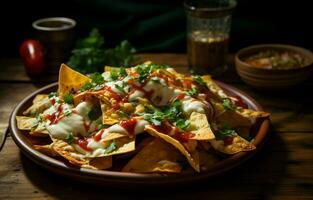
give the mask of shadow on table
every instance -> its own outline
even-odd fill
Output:
[[[209,198],[218,199],[262,199],[274,195],[279,188],[283,178],[286,174],[285,165],[287,157],[287,151],[284,143],[280,135],[272,131],[271,136],[261,151],[256,154],[255,156],[239,167],[217,177],[192,184],[182,185],[176,187],[154,188],[119,189],[106,187],[95,186],[85,183],[81,183],[73,181],[61,176],[48,171],[40,167],[27,158],[23,155],[21,156],[22,160],[23,170],[30,181],[41,191],[53,197],[61,199],[139,199],[174,199],[172,198],[187,199]]]

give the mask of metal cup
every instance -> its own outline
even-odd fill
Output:
[[[43,44],[44,48],[44,55],[47,67],[47,73],[57,73],[61,63],[66,62],[69,57],[75,41],[75,34],[74,29],[76,25],[76,21],[72,19],[68,18],[60,17],[53,17],[49,18],[45,18],[37,20],[33,22],[32,26],[37,33],[37,37],[39,41]]]

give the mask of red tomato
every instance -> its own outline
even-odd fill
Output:
[[[32,76],[36,76],[40,75],[43,71],[45,67],[45,65],[43,53],[43,47],[39,41],[31,39],[27,40],[25,40],[21,45],[19,51],[27,73]]]

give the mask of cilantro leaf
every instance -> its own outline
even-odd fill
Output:
[[[78,90],[81,92],[87,91],[88,90],[92,88],[93,88],[93,84],[89,82],[85,84]]]
[[[120,76],[122,77],[126,77],[128,75],[125,68],[123,67],[121,67],[119,73]]]
[[[147,64],[141,64],[143,65],[139,65],[135,66],[135,70],[139,75],[137,79],[137,80],[139,83],[143,83],[152,72],[159,69],[165,69],[169,67],[166,65]]]
[[[190,121],[189,120],[179,119],[178,119],[175,124],[175,126],[183,130],[187,130],[190,125]]]
[[[72,111],[71,110],[67,110],[64,114],[66,116],[68,116],[72,114]]]
[[[165,118],[165,113],[158,111],[153,112],[155,113],[147,113],[143,115],[145,120],[146,120],[152,123],[157,126],[160,126],[162,122]]]
[[[224,98],[223,100],[222,98],[222,103],[223,107],[227,110],[235,111],[236,110],[236,106],[234,104],[230,99],[226,98]]]
[[[70,135],[69,133],[65,139],[66,142],[70,144],[74,141],[74,137],[72,133],[70,133]]]
[[[55,96],[58,96],[57,92],[52,92],[50,93],[49,93],[48,97],[51,98]]]
[[[96,72],[97,73],[94,73],[89,77],[93,80],[91,81],[97,85],[100,85],[104,83],[105,82],[104,79],[100,73]]]
[[[192,87],[191,89],[186,91],[187,94],[191,96],[195,96],[199,94],[199,92],[196,87]]]
[[[100,105],[97,105],[97,106],[91,109],[88,113],[88,118],[91,120],[97,120],[102,114],[101,108]]]
[[[111,71],[110,72],[110,79],[114,81],[115,80],[117,80],[119,76],[118,75],[117,71],[113,70]]]
[[[217,131],[217,133],[215,135],[217,140],[223,140],[227,137],[233,137],[237,135],[235,131],[235,130],[228,126],[224,126],[221,130]]]
[[[68,104],[73,104],[74,100],[73,95],[71,92],[67,92],[63,97],[64,102]]]
[[[207,84],[206,83],[202,78],[202,77],[198,75],[194,75],[193,77],[192,75],[193,80],[199,84],[200,85],[205,86],[203,87],[208,88]]]
[[[116,141],[114,140],[108,145],[109,146],[105,149],[104,154],[108,154],[112,152],[116,149]]]

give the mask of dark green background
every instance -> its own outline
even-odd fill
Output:
[[[1,32],[2,43],[1,54],[8,56],[18,56],[18,45],[25,39],[34,37],[31,26],[32,21],[42,17],[61,16],[74,18],[78,22],[77,31],[79,37],[85,36],[91,28],[98,27],[106,39],[107,46],[113,46],[123,39],[127,39],[136,47],[139,52],[176,52],[181,53],[186,51],[185,39],[186,23],[182,1],[175,0],[169,1],[155,0],[72,0],[63,1],[59,0],[51,1],[52,0],[40,1],[29,0],[27,1],[9,1],[3,2],[0,8]],[[232,27],[230,45],[230,51],[234,52],[241,48],[252,44],[265,43],[283,43],[292,44],[308,48],[312,50],[312,21],[311,23],[313,9],[310,5],[310,1],[301,0],[295,1],[271,0],[238,0],[238,5],[234,13]]]

